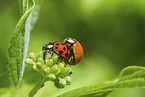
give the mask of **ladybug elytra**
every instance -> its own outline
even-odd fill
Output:
[[[70,56],[70,53],[67,46],[63,43],[61,42],[53,42],[49,43],[45,45],[44,44],[42,50],[46,50],[45,51],[49,50],[53,51],[64,59],[67,60],[69,60]]]

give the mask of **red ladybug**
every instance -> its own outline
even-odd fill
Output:
[[[66,38],[64,41],[64,42],[68,47],[70,51],[71,62],[70,60],[69,64],[71,65],[74,65],[79,63],[83,55],[83,49],[80,43],[74,39],[70,38]]]
[[[70,57],[70,51],[69,51],[67,46],[65,46],[67,45],[61,42],[52,42],[50,43],[49,43],[45,45],[44,44],[42,50],[47,50],[45,51],[49,50],[53,51],[60,56],[66,61],[68,61]]]

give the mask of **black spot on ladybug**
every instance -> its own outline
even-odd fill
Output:
[[[66,51],[66,49],[67,48],[63,47],[63,50]]]
[[[68,53],[65,53],[65,57],[68,57]]]
[[[63,53],[63,51],[60,50],[59,53],[61,56]]]
[[[54,46],[57,48],[56,49],[60,47],[58,46]]]
[[[58,42],[56,45],[60,45]]]
[[[67,48],[68,49],[69,49],[68,45]]]
[[[60,44],[64,45],[66,44],[62,43]]]

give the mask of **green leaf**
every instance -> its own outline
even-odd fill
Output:
[[[33,3],[32,5],[36,6],[34,8],[28,17],[25,24],[25,28],[24,41],[24,50],[23,51],[24,55],[23,53],[22,67],[20,73],[21,73],[20,77],[21,75],[20,80],[21,80],[23,76],[25,65],[25,60],[27,53],[29,41],[30,36],[30,32],[33,28],[33,27],[37,20],[39,16],[39,12],[41,7],[42,0],[35,0],[35,3],[33,0],[32,4]]]
[[[22,78],[24,72],[25,64],[25,59],[27,54],[29,39],[30,35],[30,31],[31,31],[34,25],[35,24],[38,17],[42,0],[36,0],[36,2],[33,1],[35,0],[19,0],[20,9],[22,16],[18,22],[15,28],[14,33],[11,40],[9,45],[8,48],[7,56],[8,72],[10,77],[10,81],[12,85],[17,86],[19,82]]]
[[[68,97],[66,96],[73,97],[79,97],[77,96],[82,97],[104,97],[110,93],[115,90],[123,89],[140,88],[145,88],[145,79],[144,81],[145,75],[145,67],[135,66],[130,66],[126,68],[121,71],[120,76],[119,78],[113,81],[103,83],[99,84],[86,87],[79,88],[74,90],[69,91],[63,94],[58,96],[59,97]]]
[[[132,74],[136,72],[140,71],[144,72],[145,71],[145,67],[137,66],[130,66],[128,67],[127,67],[121,71],[120,76],[120,77],[124,77]]]
[[[23,35],[22,37],[22,31],[24,27],[25,22],[27,18],[31,12],[34,7],[33,7],[25,13],[20,19],[17,24],[14,30],[14,33],[8,47],[7,58],[8,72],[10,76],[10,82],[15,86],[17,86],[19,81],[20,72],[21,64],[22,64],[21,60],[22,56],[21,57],[22,53],[22,47],[23,43],[21,39],[22,39]]]

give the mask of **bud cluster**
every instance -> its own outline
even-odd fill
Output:
[[[59,56],[53,52],[50,52],[46,54],[45,58],[43,58],[43,54],[42,51],[40,51],[36,54],[32,52],[29,55],[29,59],[28,57],[25,61],[26,64],[32,65],[34,70],[38,71],[41,75],[41,76],[45,77],[45,80],[48,81],[53,81],[56,87],[59,88],[64,88],[66,84],[67,85],[70,85],[72,82],[72,78],[70,77],[71,73],[71,68],[64,63],[63,61],[59,60]]]

